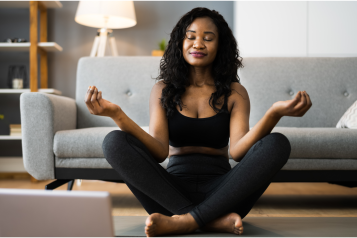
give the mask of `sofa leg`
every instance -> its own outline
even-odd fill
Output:
[[[73,186],[75,180],[70,180],[68,183],[67,190],[70,191],[72,190]]]
[[[329,182],[327,183],[334,184],[335,184],[351,188],[357,187],[357,182],[355,181],[348,182],[348,181],[345,182],[343,181],[339,182]]]
[[[61,180],[63,179],[59,179],[55,181],[54,181],[49,184],[48,183],[45,187],[45,190],[52,190],[57,188],[69,182],[73,182],[72,183],[71,189],[69,189],[70,187],[68,183],[68,190],[71,190],[72,189],[74,180],[73,179],[69,179]]]

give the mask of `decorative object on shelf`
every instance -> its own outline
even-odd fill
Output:
[[[28,82],[26,70],[26,66],[24,65],[10,65],[8,71],[8,86],[9,88],[18,89],[27,88],[28,86]]]
[[[12,43],[18,43],[27,42],[27,40],[23,38],[16,38],[10,39],[12,38],[8,38],[3,42]]]
[[[112,29],[117,29],[128,28],[136,25],[137,24],[135,12],[134,5],[133,1],[80,1],[76,12],[75,21],[80,24],[91,27],[99,28],[95,37],[90,56],[93,57],[97,56],[99,57],[103,57],[105,53],[105,49],[108,35],[109,35],[109,44],[113,57],[118,55],[114,36],[112,36]]]
[[[10,124],[10,136],[21,136],[21,124]]]
[[[166,41],[165,39],[162,39],[162,41],[160,41],[158,45],[159,45],[159,49],[161,50],[153,50],[152,52],[152,56],[163,56],[163,55],[165,51],[167,46]]]

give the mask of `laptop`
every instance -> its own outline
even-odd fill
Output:
[[[34,236],[39,237],[44,236],[49,237],[53,236],[58,237],[68,236],[75,237],[79,236],[92,237],[114,237],[114,228],[112,214],[110,192],[75,191],[20,189],[0,189],[0,236],[10,236],[23,237]]]

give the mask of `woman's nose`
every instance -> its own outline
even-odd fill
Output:
[[[201,40],[197,39],[198,40],[195,40],[193,47],[196,48],[204,48],[205,46]]]

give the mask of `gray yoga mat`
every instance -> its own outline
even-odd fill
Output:
[[[247,217],[243,219],[244,234],[240,236],[260,237],[339,237],[357,237],[357,217]],[[129,236],[144,237],[146,236],[144,231],[146,216],[114,216],[115,236]],[[219,233],[203,232],[198,229],[195,233],[183,235],[171,235],[174,237],[184,236],[189,237],[223,237],[238,236],[230,233]]]

